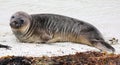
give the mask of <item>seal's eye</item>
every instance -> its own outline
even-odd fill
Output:
[[[13,15],[11,18],[15,18]]]
[[[24,22],[24,20],[21,19],[20,22],[22,25]]]

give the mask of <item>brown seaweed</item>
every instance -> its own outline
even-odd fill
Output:
[[[0,58],[0,65],[120,65],[120,55],[112,54],[103,53],[97,52],[92,52],[88,51],[90,52],[82,52],[71,55],[60,56],[50,57],[42,56],[44,57],[25,57],[25,56],[23,57],[21,56],[22,57],[18,56],[20,57],[16,56],[8,56]]]

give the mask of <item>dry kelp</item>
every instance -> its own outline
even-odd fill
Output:
[[[97,52],[92,52],[88,51],[90,52],[83,52],[77,53],[73,55],[58,56],[54,57],[45,57],[47,56],[41,57],[22,57],[12,56],[8,56],[0,58],[0,65],[120,65],[120,55],[112,54],[103,53]]]

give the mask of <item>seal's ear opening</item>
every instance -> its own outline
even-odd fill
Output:
[[[115,51],[115,50],[111,45],[106,42],[102,40],[92,40],[91,42],[93,45],[95,47],[102,51],[108,51],[110,53],[114,53]]]

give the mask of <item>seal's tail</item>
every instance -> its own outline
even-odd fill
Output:
[[[104,41],[92,41],[93,46],[101,50],[102,51],[108,51],[110,53],[114,53],[115,51],[115,50],[111,45]]]

